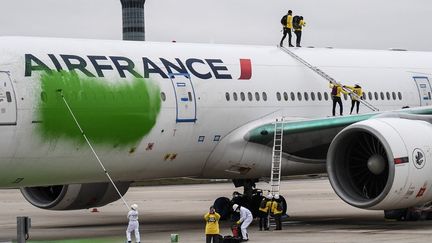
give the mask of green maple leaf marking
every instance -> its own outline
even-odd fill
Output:
[[[43,137],[48,140],[63,138],[82,142],[83,138],[71,115],[57,90],[61,89],[66,99],[82,128],[92,143],[123,146],[135,144],[151,131],[155,124],[161,107],[160,90],[156,84],[144,79],[135,79],[131,81],[123,80],[112,82],[98,78],[83,78],[72,72],[63,71],[41,74],[41,87],[42,91],[39,103],[39,116],[42,122],[39,129]]]

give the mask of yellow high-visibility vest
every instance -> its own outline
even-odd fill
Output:
[[[206,234],[219,234],[219,223],[220,215],[216,212],[213,214],[208,213],[204,215],[204,218],[206,222],[205,233]]]
[[[293,18],[292,15],[288,15],[287,18],[287,22],[286,27],[292,29],[293,28],[292,21]]]

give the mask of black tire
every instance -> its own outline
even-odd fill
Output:
[[[287,203],[284,197],[282,196],[280,196],[280,200],[282,204],[283,208],[282,216],[283,215],[287,214]]]
[[[249,205],[248,209],[252,212],[254,218],[259,216],[259,210],[260,204],[262,200],[264,197],[260,195],[256,194],[257,195],[253,195],[250,202],[249,201]]]
[[[432,212],[425,212],[423,213],[424,215],[424,220],[432,220]]]
[[[218,197],[214,202],[215,211],[220,214],[221,218],[219,219],[224,220],[229,219],[231,215],[232,211],[231,206],[231,200],[225,197]]]
[[[407,209],[397,209],[393,210],[384,210],[384,218],[387,219],[402,221],[405,221],[407,218]]]

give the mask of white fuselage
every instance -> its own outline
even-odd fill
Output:
[[[284,116],[292,119],[315,118],[331,116],[332,101],[329,97],[330,89],[327,81],[276,47],[166,43],[54,39],[9,37],[0,39],[0,71],[10,72],[14,95],[12,103],[16,103],[16,124],[14,124],[13,106],[8,106],[4,116],[5,122],[0,127],[0,187],[11,187],[79,183],[106,181],[105,175],[86,144],[60,136],[55,139],[47,139],[41,136],[38,128],[43,121],[38,116],[38,105],[43,97],[40,81],[43,70],[26,70],[26,54],[30,54],[51,68],[69,71],[61,55],[75,55],[85,60],[87,70],[97,76],[97,71],[88,56],[99,56],[98,64],[108,66],[101,70],[106,80],[130,80],[134,78],[131,72],[123,70],[125,77],[121,77],[121,73],[111,57],[125,57],[133,62],[135,71],[144,77],[146,72],[143,58],[150,60],[168,76],[160,57],[177,64],[176,58],[185,65],[191,80],[180,76],[171,79],[156,72],[153,66],[148,78],[158,86],[164,97],[156,122],[151,131],[136,143],[119,146],[107,143],[94,144],[94,148],[112,177],[118,181],[134,181],[151,178],[184,177],[234,178],[239,175],[228,172],[229,168],[247,156],[239,151],[239,161],[222,161],[223,154],[215,155],[211,152],[224,153],[216,148],[229,134],[247,124]],[[358,50],[318,49],[292,49],[298,55],[346,85],[360,84],[366,94],[366,101],[381,110],[395,110],[407,106],[431,105],[429,78],[432,74],[432,53]],[[269,175],[269,158],[256,158],[250,164],[254,169],[244,177],[253,178]],[[293,169],[285,169],[285,174],[326,172],[323,165]],[[240,59],[251,60],[251,78],[242,75]],[[348,115],[352,100],[343,98],[344,115]],[[366,107],[361,106],[360,113],[371,112]],[[188,103],[182,104],[180,95],[186,97]],[[184,79],[181,87],[175,82],[180,78]],[[0,82],[8,82],[6,73]],[[79,77],[86,75],[77,70]],[[217,161],[218,166],[208,166]],[[119,64],[127,65],[124,59]],[[45,99],[59,99],[49,96]],[[276,96],[279,91],[281,100]],[[33,61],[32,66],[39,65]]]

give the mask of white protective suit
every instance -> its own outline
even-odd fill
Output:
[[[135,234],[135,238],[136,242],[140,242],[139,224],[138,219],[138,211],[136,210],[130,210],[128,213],[127,217],[129,221],[128,227],[126,231],[126,235],[128,243],[129,242],[131,242],[131,234],[133,230]]]
[[[247,227],[250,225],[253,220],[253,216],[251,212],[247,208],[243,207],[240,207],[240,218],[238,222],[241,223],[241,231],[243,239],[246,240],[248,239]]]

